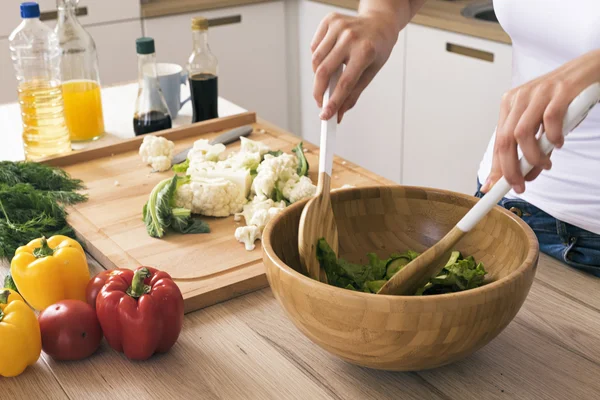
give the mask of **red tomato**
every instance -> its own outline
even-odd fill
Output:
[[[110,276],[119,274],[125,270],[121,269],[115,269],[113,270],[106,270],[99,273],[92,278],[88,283],[86,290],[86,302],[95,309],[96,307],[96,299],[98,294]]]
[[[52,305],[41,312],[38,317],[42,340],[42,350],[56,360],[79,360],[90,356],[97,350],[103,337],[102,331],[95,310],[88,304],[79,300],[63,300]]]

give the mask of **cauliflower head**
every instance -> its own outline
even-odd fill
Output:
[[[158,171],[160,172],[168,170],[171,168],[171,162],[174,155],[174,143],[162,137],[151,135],[145,135],[139,150],[139,153],[144,163],[151,166],[154,171]]]
[[[246,198],[238,185],[226,179],[220,178],[199,178],[182,185],[178,188],[175,197],[175,204],[179,207],[189,208],[192,213],[216,217],[226,217],[232,214],[238,213],[243,210],[243,207],[246,202]]]

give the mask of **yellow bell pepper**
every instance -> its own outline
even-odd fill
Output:
[[[8,289],[0,289],[0,376],[9,377],[13,377],[22,373],[27,367],[36,363],[41,353],[41,337],[39,324],[36,316],[32,309],[24,302],[22,297],[17,293]]]
[[[40,311],[61,300],[72,299],[86,301],[86,287],[90,277],[88,266],[84,250],[78,242],[66,236],[56,235],[47,239],[43,238],[33,240],[26,245],[18,248],[11,262],[11,275],[21,295],[35,309]]]

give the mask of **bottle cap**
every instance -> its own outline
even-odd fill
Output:
[[[154,39],[149,37],[141,37],[136,40],[136,49],[138,54],[142,54],[142,55],[155,53],[155,46]]]
[[[208,30],[209,25],[208,23],[208,19],[204,17],[193,17],[192,20],[192,25],[191,23],[192,30],[199,31],[203,31]]]
[[[35,2],[23,2],[25,3],[21,3],[20,8],[21,17],[24,18],[39,18],[40,16],[40,11],[39,4]]]

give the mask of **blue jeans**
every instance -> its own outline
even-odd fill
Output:
[[[558,220],[545,212],[523,200],[503,198],[498,204],[519,216],[530,226],[536,235],[542,252],[573,267],[600,277],[600,236],[588,231]],[[485,195],[480,191],[481,185],[478,180],[476,196],[480,198]]]

